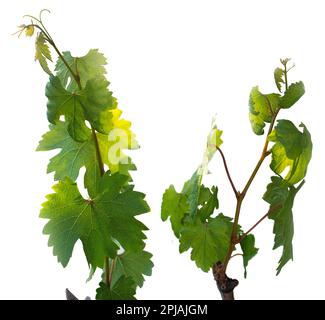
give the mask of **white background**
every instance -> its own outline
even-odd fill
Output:
[[[146,192],[152,212],[142,219],[149,227],[147,249],[153,253],[155,266],[153,274],[137,294],[138,299],[220,299],[211,274],[200,271],[186,254],[178,254],[178,241],[173,235],[169,224],[160,221],[160,205],[163,192],[172,182],[179,189],[190,176],[200,162],[212,115],[217,114],[218,127],[223,130],[224,150],[236,185],[241,189],[258,159],[264,139],[253,134],[248,119],[248,95],[251,87],[258,84],[263,92],[274,92],[273,71],[282,57],[291,57],[297,66],[290,73],[289,80],[304,80],[307,94],[290,110],[281,112],[280,118],[289,118],[298,125],[302,119],[312,134],[314,146],[313,155],[305,185],[298,195],[294,208],[295,225],[294,260],[286,265],[279,276],[274,276],[281,249],[273,251],[272,221],[265,221],[255,232],[259,253],[248,265],[248,278],[244,281],[241,257],[236,257],[230,263],[229,276],[239,278],[240,284],[235,292],[237,299],[301,299],[324,298],[324,188],[324,56],[325,1],[233,1],[181,0],[51,1],[10,0],[0,2],[1,126],[0,187],[1,210],[0,229],[0,299],[64,299],[64,289],[68,286],[78,297],[93,296],[100,274],[91,283],[85,284],[89,270],[79,242],[68,267],[64,270],[56,261],[47,245],[47,237],[41,234],[45,221],[38,219],[38,212],[46,194],[50,193],[54,175],[45,173],[48,160],[55,152],[35,153],[37,142],[47,129],[45,87],[47,76],[34,61],[34,45],[32,39],[12,37],[17,25],[28,21],[21,19],[24,14],[37,14],[41,8],[49,8],[53,13],[45,18],[46,24],[61,50],[71,50],[73,55],[85,55],[90,48],[99,48],[108,58],[108,78],[126,118],[131,120],[142,149],[130,153],[138,168],[134,178],[137,190]],[[265,162],[244,203],[240,222],[245,230],[267,211],[267,205],[261,198],[272,173]],[[204,179],[207,184],[218,183],[220,191],[219,196],[222,213],[233,216],[235,201],[225,176],[220,158],[217,154],[210,167],[213,174]]]

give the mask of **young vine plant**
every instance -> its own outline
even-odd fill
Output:
[[[265,135],[265,142],[259,159],[247,182],[239,192],[231,177],[224,153],[221,148],[223,142],[221,138],[222,131],[218,129],[214,121],[208,137],[205,151],[202,162],[189,180],[185,182],[181,192],[177,192],[172,184],[165,192],[162,200],[161,216],[163,221],[170,220],[172,229],[180,244],[179,249],[180,253],[190,250],[192,259],[200,269],[206,272],[211,270],[223,300],[234,300],[234,289],[238,284],[238,280],[227,277],[227,269],[230,259],[241,251],[245,278],[248,263],[258,252],[252,232],[265,218],[273,219],[274,249],[282,247],[282,254],[277,267],[277,275],[288,261],[293,259],[293,248],[292,244],[294,229],[292,209],[296,195],[303,185],[308,165],[312,155],[312,143],[310,134],[305,125],[301,123],[298,128],[291,120],[277,119],[281,109],[289,109],[304,95],[305,91],[303,82],[288,83],[288,73],[294,65],[289,66],[290,59],[282,59],[280,67],[274,71],[275,83],[279,93],[263,94],[257,86],[252,88],[249,99],[249,118],[253,132],[257,135],[264,136],[264,128],[268,123],[268,129]],[[263,162],[268,158],[273,175],[270,182],[267,186],[263,198],[269,205],[269,209],[249,230],[243,230],[239,223],[242,204],[251,185]],[[218,186],[207,187],[203,185],[202,180],[204,176],[208,171],[208,165],[217,151],[219,153],[236,202],[236,210],[233,218],[215,212],[219,209]]]
[[[102,279],[96,292],[96,299],[114,300],[119,299],[129,300],[135,298],[136,289],[144,284],[144,275],[151,275],[152,264],[151,259],[152,255],[144,250],[146,237],[144,233],[146,227],[136,216],[146,213],[150,210],[143,193],[135,191],[130,172],[137,169],[130,158],[124,151],[139,148],[134,133],[130,130],[131,122],[120,118],[122,112],[118,107],[117,100],[110,90],[105,76],[106,57],[96,49],[91,49],[84,57],[74,57],[69,51],[61,52],[42,21],[42,13],[48,10],[41,10],[39,17],[25,16],[31,19],[30,23],[19,26],[19,33],[31,37],[36,34],[36,51],[35,58],[49,77],[45,92],[47,99],[47,118],[50,124],[48,132],[44,134],[37,148],[38,151],[59,150],[57,154],[48,162],[47,173],[54,172],[54,178],[57,182],[53,187],[54,193],[47,195],[47,199],[42,206],[40,217],[48,220],[43,231],[49,238],[48,245],[53,248],[53,253],[64,268],[69,264],[77,240],[81,241],[86,259],[90,269],[90,280],[97,268],[102,269]],[[83,197],[78,187],[77,182],[81,168],[85,168],[83,183],[89,197]],[[49,65],[53,61],[51,49],[58,55],[53,72]],[[74,295],[67,290],[67,299],[76,299]]]

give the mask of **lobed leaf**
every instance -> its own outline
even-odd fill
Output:
[[[193,220],[188,218],[181,231],[180,242],[180,247],[179,249],[181,253],[191,249],[191,258],[199,268],[206,272],[212,267],[215,262],[220,261],[222,262],[225,258],[229,247],[229,243],[232,230],[232,219],[221,214],[220,213],[217,217],[208,219],[207,222],[203,222],[198,217]]]
[[[109,286],[102,282],[99,284],[99,288],[96,291],[96,300],[135,300],[135,290],[133,280],[129,277],[121,276],[114,284],[114,285]]]
[[[48,64],[47,60],[52,61],[51,53],[46,40],[43,33],[41,32],[37,34],[35,45],[36,52],[35,55],[35,60],[38,60],[42,68],[47,74],[51,75],[52,73],[48,66]],[[32,34],[33,33],[33,29],[26,29],[26,35]]]
[[[69,124],[68,131],[72,138],[77,141],[82,141],[86,140],[88,130],[85,121],[88,120],[95,129],[102,133],[108,133],[110,126],[111,128],[109,110],[115,108],[114,99],[111,92],[107,88],[108,83],[104,78],[93,80],[88,80],[85,90],[78,90],[74,92],[70,92],[64,89],[58,77],[51,76],[46,88],[46,92],[45,93],[48,99],[47,108],[47,114],[49,122],[55,124],[59,120],[61,115],[64,115],[66,120]]]
[[[50,235],[49,240],[49,246],[53,246],[53,254],[58,257],[58,261],[64,266],[68,264],[76,241],[81,240],[88,263],[94,269],[97,267],[103,268],[104,261],[105,257],[115,258],[120,244],[126,251],[139,252],[144,248],[144,239],[146,238],[143,231],[148,229],[134,217],[147,212],[150,209],[144,199],[144,194],[134,191],[133,188],[123,188],[129,177],[119,174],[111,175],[108,171],[100,180],[98,192],[93,199],[84,199],[81,195],[76,184],[67,178],[61,181],[53,187],[55,193],[47,196],[47,200],[43,205],[40,215],[41,218],[50,219],[44,228],[44,233]]]
[[[117,256],[116,259],[115,268],[113,273],[111,282],[113,286],[117,283],[120,278],[124,276],[128,278],[131,278],[134,284],[134,288],[138,287],[142,287],[144,280],[143,275],[150,276],[152,272],[153,264],[151,260],[152,254],[145,251],[139,252],[125,252]]]
[[[263,198],[266,202],[270,204],[270,212],[269,219],[274,220],[274,224],[273,233],[275,234],[273,250],[281,246],[283,247],[282,253],[277,270],[277,275],[279,274],[283,267],[289,260],[293,260],[293,251],[292,242],[294,234],[294,228],[292,208],[293,208],[294,200],[297,193],[305,182],[303,180],[297,188],[288,184],[285,180],[277,176],[273,176],[271,179],[271,183],[267,186],[267,190],[264,195]]]
[[[63,52],[63,57],[73,72],[79,76],[82,88],[85,87],[88,80],[103,77],[106,73],[105,66],[107,63],[107,61],[103,54],[98,51],[98,49],[91,49],[85,56],[81,57],[73,57],[69,51]],[[69,91],[72,92],[78,89],[78,85],[64,62],[59,58],[56,64],[55,68],[56,74],[60,80],[64,88]]]

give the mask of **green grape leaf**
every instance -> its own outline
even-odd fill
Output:
[[[279,101],[280,95],[275,93],[267,94],[262,94],[257,86],[252,88],[249,99],[249,117],[254,134],[260,135],[264,134],[265,122],[269,123],[271,121],[273,113],[276,112],[279,107]]]
[[[91,49],[85,56],[81,57],[73,57],[69,51],[63,52],[63,57],[71,69],[74,73],[79,75],[82,88],[85,87],[88,80],[104,76],[106,73],[105,67],[104,67],[107,63],[106,59],[103,54],[98,51],[98,49]],[[55,68],[56,74],[59,78],[64,88],[69,91],[73,91],[78,89],[78,84],[76,83],[69,70],[60,57],[57,61]]]
[[[135,290],[133,280],[129,277],[121,276],[114,284],[114,285],[109,286],[102,282],[99,284],[99,288],[97,288],[96,293],[96,299],[99,300],[135,300]]]
[[[241,248],[243,253],[243,263],[245,271],[244,274],[245,279],[247,276],[247,268],[249,260],[250,260],[257,254],[259,249],[258,250],[255,246],[255,239],[254,235],[250,234],[244,237],[244,238],[240,243]]]
[[[60,153],[54,156],[50,161],[48,165],[47,172],[55,172],[54,176],[55,180],[62,180],[66,177],[69,177],[72,181],[76,181],[80,170],[84,166],[90,166],[94,165],[98,167],[96,156],[96,151],[93,137],[92,137],[90,129],[87,128],[87,133],[88,139],[83,142],[76,141],[68,134],[68,125],[64,122],[59,121],[56,125],[50,125],[50,131],[43,135],[42,139],[39,144],[37,151],[45,151],[57,149],[61,149]]]
[[[111,122],[110,118],[111,114],[110,110],[117,107],[116,99],[112,96],[112,92],[107,89],[109,84],[105,77],[99,77],[88,80],[83,90],[79,91],[78,98],[83,108],[84,113],[85,117],[98,132],[104,133],[108,133],[111,127]]]
[[[217,217],[208,219],[207,222],[202,222],[197,216],[194,220],[190,219],[184,223],[184,226],[181,231],[180,242],[180,253],[184,252],[192,248],[191,253],[191,258],[199,268],[206,272],[218,261],[222,261],[225,259],[229,245],[232,229],[232,219],[221,214],[220,213]]]
[[[297,188],[290,186],[283,178],[274,175],[271,179],[271,183],[267,186],[267,190],[264,195],[263,198],[266,202],[270,204],[270,210],[269,219],[274,220],[274,224],[273,233],[275,234],[274,245],[273,249],[277,249],[278,247],[283,246],[282,256],[281,256],[277,270],[277,276],[283,267],[289,260],[293,260],[293,250],[292,243],[294,232],[293,214],[292,212],[295,196],[305,182],[303,180]]]
[[[126,252],[116,257],[115,268],[113,272],[111,282],[113,286],[123,276],[133,279],[134,287],[142,287],[144,280],[143,275],[150,276],[152,272],[153,264],[151,260],[152,254],[145,251],[138,252]]]
[[[169,218],[170,218],[171,225],[173,230],[176,237],[179,238],[181,229],[183,225],[184,220],[189,214],[189,199],[187,193],[178,193],[172,184],[165,192],[163,196],[161,211],[161,217],[164,222]],[[198,215],[203,223],[214,213],[214,210],[219,208],[219,204],[217,196],[218,189],[214,186],[210,189],[201,184],[199,192],[197,206],[198,206],[197,213],[197,217]],[[188,180],[185,184],[183,189],[186,189],[187,184],[192,182]]]
[[[218,189],[215,185],[210,189],[206,187],[202,184],[201,186],[198,203],[200,207],[198,210],[198,215],[203,223],[204,222],[214,213],[214,210],[219,208],[218,193]]]
[[[111,174],[107,171],[100,181],[98,192],[93,199],[84,199],[81,195],[76,184],[67,178],[61,181],[53,187],[55,193],[47,196],[47,200],[43,205],[40,215],[41,218],[50,219],[44,228],[44,234],[49,234],[49,246],[53,246],[53,254],[57,257],[59,262],[64,266],[68,265],[75,243],[79,240],[81,240],[88,263],[93,268],[99,267],[102,268],[106,256],[113,258],[115,257],[119,248],[118,243],[126,250],[133,251],[139,251],[143,249],[145,236],[143,231],[148,229],[134,217],[147,212],[150,210],[144,199],[144,194],[133,191],[132,187],[125,189],[124,186],[129,177],[119,174]]]
[[[42,68],[47,74],[51,75],[52,73],[48,66],[47,60],[52,61],[51,53],[47,43],[47,41],[42,32],[39,32],[36,38],[35,47],[36,51],[35,56],[35,60],[38,60]],[[26,35],[27,33],[27,28],[26,30]],[[30,31],[32,30],[31,28]]]
[[[276,68],[274,72],[274,77],[276,85],[280,93],[281,91],[282,93],[282,84],[286,83],[285,82],[283,78],[284,76],[284,70],[280,68]]]
[[[88,135],[88,128],[85,123],[85,117],[83,109],[78,98],[77,94],[73,94],[65,90],[62,86],[60,81],[58,77],[51,76],[49,81],[46,87],[46,95],[48,99],[47,108],[47,116],[50,123],[54,124],[58,122],[61,115],[65,116],[67,122],[69,123],[68,130],[69,133],[72,138],[77,141],[83,141],[87,139]]]
[[[87,135],[87,139],[82,142],[75,141],[69,134],[67,122],[58,121],[56,125],[50,125],[50,131],[44,134],[37,148],[38,151],[45,151],[57,149],[62,150],[50,160],[47,170],[48,173],[55,172],[54,176],[55,180],[61,180],[68,176],[73,182],[77,179],[80,169],[85,166],[86,168],[85,181],[85,185],[91,198],[96,192],[100,176],[94,139],[89,128],[86,129]],[[118,172],[122,174],[129,175],[129,170],[135,170],[136,168],[129,157],[123,153],[123,149],[133,149],[138,148],[138,144],[133,133],[130,129],[130,122],[119,118],[122,113],[118,108],[111,111],[111,129],[115,134],[104,135],[96,132],[96,134],[99,145],[103,163],[107,165],[112,173]]]
[[[292,106],[304,95],[305,91],[304,85],[302,81],[300,81],[290,85],[281,98],[280,97],[279,106],[282,108],[289,108]]]
[[[173,185],[172,185],[164,192],[161,210],[161,217],[164,222],[170,217],[171,225],[173,230],[176,237],[179,238],[180,232],[181,227],[182,229],[183,219],[188,211],[187,197],[181,193],[177,193]]]
[[[305,177],[312,154],[312,143],[310,134],[304,124],[299,125],[303,128],[303,132],[300,132],[290,120],[278,120],[276,127],[269,136],[269,140],[275,142],[274,146],[272,148],[272,161],[270,165],[271,169],[277,174],[280,175],[289,166],[289,171],[284,179],[291,185],[295,184],[302,180]]]
[[[87,83],[85,90],[79,90],[72,93],[64,89],[58,77],[51,76],[46,88],[46,95],[48,99],[47,108],[47,114],[49,122],[54,124],[59,120],[61,115],[64,115],[69,124],[68,131],[72,138],[78,141],[84,141],[87,137],[88,130],[84,120],[88,120],[95,129],[102,133],[107,133],[111,125],[109,119],[109,110],[117,106],[113,102],[111,92],[107,90],[107,86],[108,82],[103,78],[90,80]]]

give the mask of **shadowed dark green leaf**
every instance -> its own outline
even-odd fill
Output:
[[[295,196],[305,182],[303,180],[297,188],[291,186],[284,180],[280,177],[274,175],[271,179],[271,183],[267,186],[267,190],[264,195],[263,198],[266,202],[270,204],[270,212],[269,218],[274,220],[274,225],[273,232],[275,235],[273,250],[283,245],[282,257],[281,255],[277,269],[277,274],[279,274],[284,265],[290,260],[293,260],[293,252],[292,243],[294,232],[293,214],[292,212]]]
[[[77,93],[72,93],[65,90],[62,86],[60,81],[58,77],[51,76],[49,81],[46,86],[46,91],[45,93],[48,99],[47,106],[47,116],[50,123],[55,124],[59,121],[61,115],[64,115],[68,124],[68,131],[72,138],[77,141],[85,141],[88,137],[88,133],[89,131],[85,123],[85,117],[83,109],[78,98]]]
[[[219,209],[218,192],[218,188],[215,186],[212,187],[211,190],[203,185],[201,185],[200,193],[199,198],[199,202],[198,202],[200,207],[198,210],[198,215],[203,222],[207,219],[214,213],[215,209]]]
[[[122,276],[116,281],[114,285],[111,285],[111,287],[107,286],[105,283],[101,282],[99,285],[99,287],[96,291],[96,299],[99,300],[135,300],[135,287],[132,279],[129,277]]]
[[[73,92],[70,92],[64,89],[58,77],[51,76],[46,88],[46,95],[48,99],[47,108],[48,121],[54,124],[59,120],[61,115],[65,116],[66,120],[69,124],[68,129],[69,133],[74,140],[79,141],[86,141],[88,134],[88,129],[84,120],[88,120],[95,129],[102,133],[108,133],[112,125],[110,119],[111,116],[110,109],[116,108],[112,94],[107,88],[108,82],[103,78],[88,80],[85,90],[77,90]]]
[[[172,185],[164,192],[161,210],[161,217],[164,222],[170,217],[171,225],[176,237],[179,237],[179,233],[182,226],[182,221],[185,215],[188,213],[189,207],[187,203],[187,197],[181,193],[177,193],[173,185]]]
[[[126,252],[116,257],[116,261],[111,283],[113,285],[123,276],[131,278],[133,280],[135,288],[138,287],[142,287],[144,280],[144,275],[150,276],[152,272],[153,264],[151,260],[152,254],[145,251],[138,252]]]
[[[243,263],[245,271],[244,274],[245,279],[247,276],[247,268],[249,260],[250,260],[258,253],[258,249],[255,246],[255,239],[254,235],[250,234],[248,234],[240,243],[241,248],[243,253]]]
[[[86,118],[97,131],[106,134],[108,133],[112,126],[112,119],[111,109],[115,109],[117,106],[116,100],[108,89],[109,82],[103,77],[99,77],[92,79],[88,80],[83,90],[79,92],[78,98],[83,108],[84,113]]]

